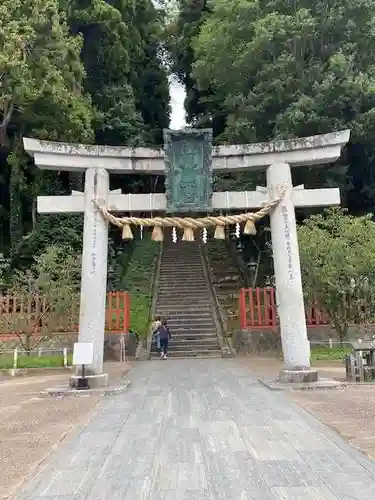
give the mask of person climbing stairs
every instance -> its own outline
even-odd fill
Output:
[[[156,315],[166,320],[172,336],[169,346],[169,357],[221,357],[221,350],[217,332],[217,326],[212,305],[212,291],[209,283],[206,279],[203,256],[198,242],[179,242],[174,244],[170,241],[166,241],[162,252],[156,306]],[[153,357],[159,356],[155,344],[151,352]]]

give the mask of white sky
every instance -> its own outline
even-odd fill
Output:
[[[170,129],[178,130],[185,127],[186,123],[185,117],[184,102],[186,94],[184,88],[176,80],[176,79],[172,74],[169,78],[169,85],[171,105],[172,110],[171,114]],[[160,7],[162,5],[168,5],[173,6],[177,9],[175,0],[164,0],[163,2],[156,0],[152,0],[156,8]]]
[[[186,96],[185,89],[177,82],[175,78],[171,77],[169,78],[170,86],[170,91],[171,105],[172,111],[171,116],[170,129],[178,130],[186,126],[184,103],[185,97]]]

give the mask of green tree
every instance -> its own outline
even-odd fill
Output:
[[[359,205],[354,194],[350,199],[353,210],[366,210],[375,204],[375,188],[372,170],[375,154],[373,145],[375,90],[374,84],[375,66],[374,42],[375,2],[367,0],[321,0],[314,2],[303,0],[286,1],[276,0],[216,0],[191,44],[194,50],[192,78],[196,79],[201,102],[207,118],[224,117],[223,126],[216,129],[220,142],[245,143],[281,138],[312,135],[345,128],[352,128],[352,137],[346,160],[351,165],[345,179],[345,173],[335,177],[347,191],[351,189],[350,180],[354,186],[356,195],[362,195]],[[315,185],[326,182],[321,173],[304,170],[303,181],[307,184]],[[323,174],[327,179],[327,168]]]
[[[188,122],[196,126],[213,126],[215,136],[222,132],[221,122],[218,108],[215,116],[207,114],[206,107],[206,100],[211,94],[209,88],[202,90],[199,89],[195,78],[192,73],[193,66],[195,59],[193,47],[193,42],[206,18],[209,19],[209,2],[206,0],[176,0],[177,8],[177,12],[174,10],[170,11],[173,17],[166,28],[167,45],[169,50],[171,62],[171,69],[181,84],[185,87],[187,96],[185,102],[185,106]]]
[[[81,55],[87,76],[84,83],[85,91],[91,95],[93,104],[97,111],[95,122],[95,131],[96,141],[102,144],[118,145],[125,144],[136,144],[141,140],[142,118],[136,109],[133,89],[129,79],[130,63],[131,33],[129,28],[123,20],[120,12],[116,7],[115,3],[103,0],[96,0],[92,2],[82,2],[78,0],[63,0],[59,3],[68,14],[68,19],[71,31],[75,35],[81,35],[84,41]]]
[[[340,339],[343,340],[347,337],[348,327],[351,322],[366,324],[375,317],[375,224],[372,219],[372,215],[357,217],[350,216],[338,209],[332,209],[323,214],[311,216],[298,230],[301,264],[304,289],[309,303],[317,303],[329,316]]]
[[[24,223],[24,214],[31,222],[35,220],[35,212],[32,217],[23,202],[30,197],[35,183],[40,183],[41,175],[31,168],[31,160],[23,153],[21,139],[25,134],[42,139],[74,141],[86,141],[92,138],[91,124],[93,117],[91,102],[83,93],[82,86],[84,71],[80,59],[82,44],[81,38],[71,36],[63,13],[60,12],[57,0],[38,0],[12,1],[6,0],[0,4],[0,73],[1,77],[0,100],[0,113],[2,117],[0,126],[1,174],[9,183],[9,223],[12,254],[16,253],[27,227]]]
[[[0,334],[12,332],[17,334],[23,349],[29,352],[41,342],[61,330],[68,332],[79,302],[80,260],[70,249],[51,246],[42,255],[35,257],[34,263],[29,270],[14,273],[12,286],[7,290],[7,295],[0,299]],[[10,302],[7,297],[11,298]]]
[[[117,7],[129,32],[129,48],[131,55],[129,66],[129,79],[134,93],[136,109],[142,117],[144,123],[143,136],[143,141],[148,144],[161,145],[163,142],[162,129],[168,127],[170,111],[168,82],[166,62],[164,59],[163,42],[165,13],[164,9],[157,9],[151,0],[111,0],[108,2]]]

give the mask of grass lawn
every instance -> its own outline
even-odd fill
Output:
[[[131,328],[143,338],[147,336],[150,320],[150,310],[152,299],[152,288],[156,261],[160,252],[160,244],[152,241],[150,233],[145,233],[144,239],[136,244],[126,273],[122,280],[122,288],[129,291],[131,299]]]
[[[17,368],[56,368],[64,366],[64,359],[62,354],[58,353],[56,354],[38,356],[32,355],[28,356],[24,355],[19,355]],[[351,352],[351,348],[341,347],[334,347],[331,349],[328,347],[313,347],[311,350],[311,361],[343,361],[344,357]],[[142,295],[138,295],[133,304],[135,315],[135,323],[144,327],[147,325],[147,321],[149,308],[149,299]],[[2,355],[0,352],[0,369],[13,369],[13,356],[6,354]],[[68,365],[71,366],[72,362],[72,352],[68,356]]]
[[[349,347],[335,347],[331,348],[327,347],[323,347],[311,347],[311,361],[342,361],[346,355],[351,353],[353,350]]]
[[[32,356],[20,355],[18,358],[17,368],[56,368],[64,366],[64,359],[62,354],[53,354],[55,355],[41,356]],[[5,355],[0,354],[0,369],[13,369],[13,356]],[[72,362],[72,354],[68,354],[68,365],[71,366]]]

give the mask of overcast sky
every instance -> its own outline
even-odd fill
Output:
[[[182,128],[186,125],[185,116],[184,104],[185,96],[185,91],[183,87],[179,84],[173,76],[170,76],[169,81],[171,106],[172,110],[171,117],[170,128],[177,130]],[[156,7],[160,7],[160,3],[156,0],[152,0]],[[174,4],[174,0],[169,0],[170,4]],[[164,4],[168,3],[164,0]]]
[[[182,128],[186,125],[185,116],[184,103],[185,95],[185,91],[183,87],[177,82],[175,78],[170,77],[170,90],[171,104],[172,110],[171,117],[170,128],[177,130]]]

